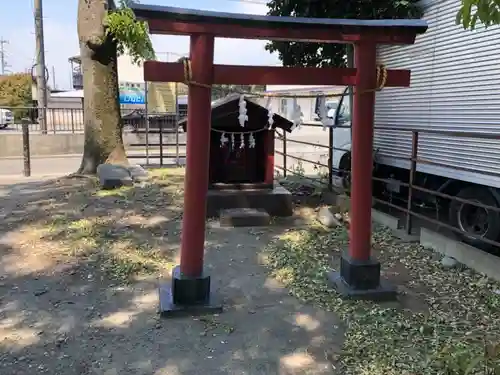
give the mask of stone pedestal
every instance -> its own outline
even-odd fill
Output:
[[[209,189],[207,195],[207,217],[215,217],[219,216],[222,210],[238,208],[259,209],[266,211],[269,215],[282,217],[291,216],[293,212],[292,196],[290,192],[280,185],[275,182],[273,186],[267,189],[249,186],[243,184],[238,187],[229,185],[226,189],[219,186],[217,189]]]

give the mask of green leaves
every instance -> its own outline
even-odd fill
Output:
[[[31,90],[32,78],[30,74],[18,73],[20,74],[13,74],[0,76],[0,106],[29,106],[31,103]]]
[[[32,78],[31,74],[20,73],[16,74],[12,74],[0,76],[0,106],[13,107],[19,107],[12,110],[16,120],[20,120],[22,117],[26,117],[28,114],[28,109],[25,107],[30,107],[32,104]]]
[[[478,21],[482,23],[486,27],[500,24],[500,0],[462,0],[461,7],[456,17],[456,23],[461,24],[466,29],[474,30]]]
[[[112,37],[117,43],[117,50],[118,54],[122,54],[127,51],[135,64],[145,60],[153,60],[156,58],[150,37],[149,36],[147,24],[145,22],[137,20],[133,12],[128,6],[131,0],[121,0],[119,8],[109,12],[105,20],[106,30],[106,35]]]
[[[287,16],[321,18],[374,19],[421,18],[422,11],[418,5],[419,0],[314,0],[270,0],[267,5],[269,9],[268,14],[275,16]],[[273,52],[278,52],[280,59],[285,66],[345,66],[346,45],[338,44],[304,43],[274,41],[266,44],[266,50]]]

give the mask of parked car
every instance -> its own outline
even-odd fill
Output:
[[[14,120],[14,116],[12,111],[9,110],[4,108],[0,108],[0,129],[6,128],[8,125],[13,124]]]

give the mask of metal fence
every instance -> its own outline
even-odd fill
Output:
[[[136,113],[122,116],[124,124],[125,131],[129,132],[136,135],[135,139],[136,141],[128,143],[128,151],[127,155],[129,159],[139,159],[144,160],[146,165],[154,164],[160,166],[170,163],[173,158],[177,165],[181,164],[181,159],[185,158],[186,148],[186,140],[183,128],[178,126],[178,122],[183,118],[187,116],[187,112],[181,111],[177,113],[151,114],[147,119],[143,112],[138,117]]]
[[[147,116],[143,110],[122,110],[123,130],[123,139],[128,158],[139,164],[163,166],[164,165],[180,165],[184,164],[185,154],[186,138],[182,128],[178,126],[178,122],[187,115],[185,111],[177,113],[157,113]],[[78,128],[75,123],[71,124],[63,121],[54,128],[48,126],[47,133],[43,134],[38,124],[33,122],[31,118],[25,117],[20,120],[10,121],[0,132],[0,138],[3,133],[16,140],[15,133],[22,132],[22,147],[13,155],[9,155],[9,148],[3,156],[8,157],[23,157],[23,172],[24,176],[30,176],[33,168],[32,163],[32,157],[50,158],[58,155],[77,154],[83,151],[81,147],[83,140],[83,121]],[[54,141],[58,144],[56,135],[73,136],[80,140],[73,142],[62,142],[62,147],[55,146]],[[40,172],[35,165],[35,174]],[[73,112],[65,109],[64,114]],[[82,109],[78,112],[82,115]],[[33,142],[33,137],[37,138]]]
[[[316,141],[307,141],[303,139],[293,139],[296,138],[307,138],[307,136],[301,136],[300,130],[295,132],[297,137],[293,134],[288,135],[286,131],[280,132],[276,131],[275,154],[279,155],[275,160],[275,168],[279,174],[286,178],[290,176],[294,176],[308,180],[325,188],[332,192],[333,188],[333,152],[335,148],[333,146],[333,140],[334,128],[330,127],[326,129],[321,124],[315,123],[302,123],[301,128],[308,131],[311,137],[316,139],[325,138],[325,131],[328,136],[327,142],[323,143]],[[309,158],[306,157],[307,154],[312,156]]]
[[[432,130],[417,130],[404,128],[384,127],[378,126],[375,130],[382,131],[391,131],[412,132],[411,154],[407,157],[391,156],[393,158],[406,161],[410,166],[405,179],[398,178],[398,185],[406,190],[396,198],[389,190],[377,188],[394,184],[395,180],[386,176],[378,176],[376,171],[372,177],[374,185],[374,194],[373,201],[380,206],[402,215],[404,224],[403,228],[408,234],[412,234],[416,226],[415,221],[419,221],[418,226],[431,226],[433,230],[444,231],[447,235],[454,233],[471,244],[499,253],[500,245],[499,238],[491,238],[493,235],[479,234],[465,230],[464,226],[450,221],[450,209],[455,208],[458,216],[464,211],[476,210],[476,215],[487,217],[494,214],[498,219],[496,223],[489,221],[489,225],[496,225],[500,233],[500,201],[492,205],[486,204],[478,199],[467,199],[456,195],[461,189],[473,186],[484,191],[484,194],[491,194],[495,201],[500,199],[500,191],[462,181],[458,179],[452,184],[445,182],[450,180],[443,177],[443,184],[426,184],[425,180],[417,179],[417,167],[422,164],[444,167],[458,172],[471,170],[465,167],[460,167],[425,159],[418,157],[419,134],[423,133],[438,134],[448,137],[494,139],[498,139],[498,134],[480,133],[455,132]],[[277,134],[277,145],[282,144],[282,151],[275,152],[282,157],[282,165],[275,167],[285,177],[292,175],[307,179],[320,184],[330,191],[337,189],[333,185],[333,173],[338,172],[350,179],[351,169],[341,169],[333,167],[333,150],[346,151],[351,151],[333,147],[334,128],[328,128],[328,144],[320,145],[316,143],[289,139],[286,133]],[[320,162],[317,158],[309,159],[292,155],[289,151],[290,146],[295,144],[325,148],[328,154],[327,164]],[[327,173],[323,176],[309,176],[288,166],[288,158],[326,169]],[[425,196],[427,202],[435,202],[432,206],[423,207],[421,199]],[[309,124],[304,124],[305,127],[320,127],[323,125]],[[344,186],[345,193],[349,194],[349,186]],[[482,173],[474,169],[474,173]],[[495,190],[498,194],[495,200]],[[485,176],[490,174],[483,172]]]
[[[121,112],[124,129],[131,131],[143,132],[147,129],[156,130],[161,129],[165,131],[175,131],[177,122],[186,115],[185,110],[178,113],[149,113],[147,117],[145,110],[141,108],[122,108]],[[84,131],[84,110],[81,108],[46,108],[47,134],[68,133],[80,133]],[[34,107],[0,107],[0,109],[7,110],[10,114],[0,111],[0,129],[22,131],[21,119],[29,119],[29,129],[31,133],[42,131],[38,118],[39,109]]]
[[[45,112],[47,127],[47,133],[64,133],[73,132],[71,133],[83,132],[83,108],[45,108]],[[29,119],[29,132],[41,132],[41,128],[38,121],[39,113],[39,109],[35,107],[1,107],[1,109],[6,110],[12,114],[11,118],[6,112],[0,112],[0,128],[8,130],[22,131],[22,119]]]
[[[418,157],[419,139],[419,134],[432,134],[441,135],[452,138],[469,138],[498,139],[498,134],[463,132],[456,132],[433,130],[411,130],[403,128],[387,127],[376,127],[382,131],[387,130],[412,132],[411,154],[407,157],[391,157],[410,162],[410,167],[408,181],[400,181],[400,186],[407,189],[406,205],[392,203],[389,195],[387,200],[374,197],[374,201],[403,213],[405,218],[404,228],[408,234],[412,234],[414,227],[414,219],[419,219],[426,224],[431,224],[434,228],[443,229],[457,234],[461,237],[471,239],[481,243],[485,246],[499,248],[500,246],[499,238],[489,239],[487,235],[480,235],[469,231],[465,231],[463,227],[452,225],[447,218],[442,217],[441,212],[450,210],[451,204],[459,210],[456,215],[462,215],[462,210],[478,209],[485,217],[500,212],[499,204],[491,205],[481,203],[479,199],[466,199],[456,196],[461,189],[468,186],[476,186],[479,190],[480,186],[464,182],[452,189],[447,189],[446,183],[437,188],[417,182],[416,178],[418,165],[423,164],[444,167],[454,170],[480,173],[477,169],[473,171],[465,167],[452,166],[446,163],[429,160]],[[431,213],[420,213],[415,203],[415,197],[417,193],[431,198],[436,203]],[[373,180],[386,184],[393,182],[389,179],[373,177]],[[489,194],[488,188],[483,187],[485,194]],[[489,173],[483,172],[481,174],[487,175]],[[482,220],[478,217],[478,223]]]

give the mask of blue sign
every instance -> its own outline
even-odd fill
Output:
[[[145,92],[144,87],[137,87],[140,85],[133,85],[121,84],[120,89],[119,98],[120,104],[136,104],[143,105],[146,103]]]

